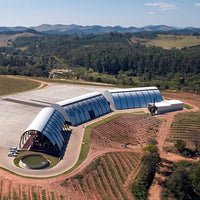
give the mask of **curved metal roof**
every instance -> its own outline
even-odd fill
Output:
[[[117,89],[105,90],[111,93],[127,92],[138,91],[153,90],[158,90],[158,88],[154,86],[150,86],[152,87],[146,87],[132,88],[121,89]]]
[[[42,132],[42,131],[47,123],[49,119],[55,110],[54,108],[50,107],[46,107],[42,109],[32,122],[25,131],[25,132],[31,130],[36,130],[40,132]]]
[[[64,139],[61,133],[60,132],[65,121],[64,117],[56,110],[54,108],[50,107],[45,107],[47,108],[43,108],[40,112],[28,127],[25,131],[24,133],[28,131],[34,130],[40,132],[46,136],[51,142],[53,145],[57,144],[57,145],[61,151],[64,141]]]
[[[57,104],[63,107],[63,106],[73,103],[84,100],[90,98],[100,95],[102,95],[98,92],[94,92],[90,93],[76,97],[65,100],[58,102],[55,103]]]

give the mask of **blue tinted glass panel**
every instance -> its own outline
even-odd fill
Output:
[[[65,121],[64,117],[57,111],[55,111],[55,115],[59,116],[59,119],[60,117],[62,121]]]
[[[92,108],[93,112],[94,110],[95,116],[95,117],[99,116],[98,108],[96,106],[94,102],[96,100],[93,98],[86,100],[91,103],[90,104]]]
[[[48,136],[46,135],[49,139],[51,138],[52,139],[56,142],[55,143],[54,145],[57,144],[59,148],[60,149],[61,149],[61,145],[57,138],[56,138],[54,133],[53,133],[52,129],[51,129],[47,127],[46,126],[45,131],[47,134],[48,132]],[[50,140],[50,141],[51,141],[52,140]]]
[[[60,142],[56,136],[56,130],[52,128],[54,127],[50,127],[48,124],[45,128],[45,130],[49,133],[56,143],[57,144],[60,146],[61,146]]]
[[[145,98],[146,105],[147,107],[148,103],[152,102],[151,101],[149,94],[147,91],[143,91],[144,98]]]
[[[106,109],[106,113],[110,112],[110,108],[109,104],[103,96],[103,101]]]
[[[71,107],[67,106],[64,108],[69,118],[72,125],[75,125],[76,123],[74,116],[74,114],[72,110],[71,111]]]
[[[96,96],[97,102],[96,100],[96,105],[98,108],[99,112],[99,116],[101,116],[105,111],[104,110],[104,106],[102,106],[102,103],[100,103],[102,100],[102,98],[98,96],[97,98]]]
[[[99,110],[99,114],[100,116],[106,112],[106,109],[104,105],[102,96],[98,96],[97,98],[96,96],[97,101],[99,106],[98,105]]]
[[[86,118],[80,104],[77,104],[77,108],[79,115],[81,119],[81,122],[85,122],[86,120]]]
[[[132,96],[132,100],[135,108],[139,108],[140,106],[140,102],[137,94],[135,93],[137,92],[130,92],[131,96]]]
[[[70,111],[70,115],[75,123],[76,126],[78,123],[76,114],[74,108],[73,109],[72,105],[68,105],[68,107]]]
[[[86,105],[84,102],[80,102],[81,108],[86,120],[84,121],[86,121],[90,120],[90,116],[89,116]]]
[[[84,102],[86,106],[88,113],[91,109],[92,111],[92,108],[90,104],[90,101],[89,103],[86,99]]]
[[[50,134],[47,130],[43,130],[43,132],[42,133],[50,140],[53,145],[55,145],[55,143],[56,143],[54,139],[52,138],[51,133]]]
[[[51,127],[51,129],[52,131],[53,129],[52,134],[54,134],[56,143],[58,143],[59,142],[62,147],[62,143],[63,144],[61,139],[60,136],[60,131],[59,130],[54,128],[55,127]]]
[[[148,91],[151,98],[151,102],[152,104],[154,102],[154,98],[156,103],[157,102],[156,98],[157,99],[155,94],[154,91],[150,90],[151,91]]]
[[[58,117],[57,119],[54,115],[52,118],[59,128],[59,130],[62,130],[62,128],[64,124],[64,122],[61,122]]]
[[[99,98],[98,101],[95,102],[96,107],[98,108],[99,115],[100,117],[103,113],[102,107],[100,103],[100,102]]]
[[[126,100],[126,95],[125,97],[124,93],[120,93],[117,95],[119,95],[122,107],[122,109],[128,109],[127,101]]]
[[[141,91],[137,91],[136,94],[137,94],[140,101],[140,107],[146,107],[146,103],[144,99],[144,97]]]
[[[157,97],[158,101],[158,102],[163,101],[163,99],[161,95],[159,90],[154,90],[155,93]]]
[[[76,109],[75,105],[71,106],[73,107],[73,112],[74,110],[75,118],[78,125],[79,123],[80,125],[81,121],[77,108]]]
[[[105,104],[102,98],[100,101],[101,110],[102,108],[103,112],[102,114],[105,114],[106,113],[106,109]]]
[[[128,106],[129,109],[131,109],[135,107],[133,103],[132,97],[130,93],[128,92],[125,94]]]
[[[114,93],[112,94],[115,106],[116,111],[117,110],[121,110],[122,108],[121,103],[119,97],[117,93]]]

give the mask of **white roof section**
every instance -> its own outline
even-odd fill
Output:
[[[172,105],[177,104],[184,104],[182,101],[178,100],[166,100],[164,101]]]
[[[160,101],[162,102],[155,102],[155,105],[157,108],[164,107],[171,107],[171,104],[165,101]],[[153,105],[154,103],[149,103],[149,105]]]
[[[55,110],[54,108],[50,107],[47,107],[43,108],[40,112],[28,127],[25,132],[31,130],[36,130],[40,132],[42,132],[43,129],[51,116]]]
[[[176,105],[181,105],[181,107],[184,103],[182,101],[178,100],[165,100],[167,101],[155,102],[155,105],[157,108],[164,107],[170,107]],[[149,105],[153,105],[154,103],[149,103]]]
[[[77,102],[87,99],[100,95],[102,94],[98,92],[93,92],[91,93],[90,93],[76,97],[68,99],[63,101],[57,102],[55,103],[61,106],[63,106]]]
[[[117,89],[107,90],[108,92],[113,93],[128,92],[135,91],[139,91],[154,90],[158,90],[158,88],[154,86],[150,86],[152,87],[145,87],[133,88],[121,89]]]

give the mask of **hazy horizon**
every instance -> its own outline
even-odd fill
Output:
[[[196,27],[200,27],[200,24],[197,19],[200,19],[200,0],[190,0],[192,1],[184,0],[179,1],[177,0],[150,0],[152,1],[142,0],[138,1],[134,0],[75,0],[77,1],[63,0],[56,1],[54,0],[13,0],[0,0],[1,5],[0,10],[0,26],[12,27],[17,26],[23,26],[27,27],[38,26],[42,24],[62,24],[66,25],[75,24],[85,26],[97,25],[104,26],[141,27],[149,25],[162,25],[173,26],[182,28],[191,26]]]

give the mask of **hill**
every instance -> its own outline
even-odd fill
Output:
[[[82,34],[102,34],[116,31],[120,33],[128,33],[126,32],[132,33],[148,31],[155,31],[168,32],[182,34],[186,33],[189,34],[196,33],[200,34],[200,29],[193,27],[184,28],[180,28],[163,25],[158,25],[154,26],[152,25],[141,27],[133,27],[109,26],[100,26],[96,25],[90,26],[83,26],[74,24],[70,25],[56,24],[57,25],[43,24],[38,26],[32,27],[25,27],[21,26],[13,27],[0,27],[0,32],[5,31],[24,31],[27,29],[33,29],[39,32],[45,33],[56,34],[75,34],[73,33]]]

